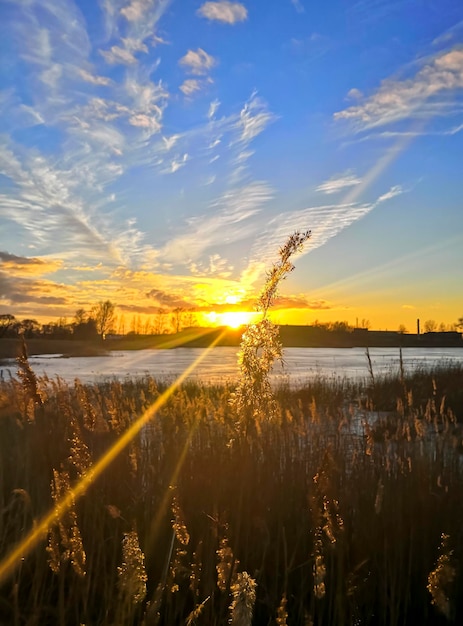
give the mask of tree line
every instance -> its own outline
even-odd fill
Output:
[[[13,314],[0,314],[0,337],[16,337],[22,335],[26,338],[73,338],[83,340],[91,340],[99,337],[104,340],[109,335],[157,335],[180,332],[184,328],[195,326],[197,322],[197,317],[194,310],[177,307],[171,310],[159,309],[156,313],[142,317],[137,314],[133,315],[128,320],[124,314],[117,315],[115,306],[109,299],[98,303],[88,311],[82,308],[77,309],[71,321],[63,316],[56,321],[42,324],[34,319],[17,319]]]
[[[41,324],[36,319],[17,319],[13,314],[0,314],[0,337],[16,337],[23,334],[25,338],[73,338],[81,340],[91,340],[99,337],[104,340],[108,335],[126,336],[135,335],[159,335],[179,332],[185,328],[195,327],[198,323],[196,310],[179,307],[169,310],[160,308],[154,314],[142,316],[134,313],[129,319],[123,314],[117,315],[115,305],[109,300],[99,302],[88,311],[82,308],[77,309],[71,321],[62,316],[57,321]],[[322,322],[315,320],[308,326],[330,333],[349,333],[357,329],[369,330],[371,325],[369,320],[363,319],[354,326],[345,321]],[[452,324],[439,323],[431,319],[424,322],[422,326],[423,332],[446,332],[459,330],[463,331],[463,316]],[[398,333],[404,334],[410,331],[402,324],[397,329]]]

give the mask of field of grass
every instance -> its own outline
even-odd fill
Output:
[[[58,380],[37,380],[24,359],[20,366],[22,381],[4,382],[0,388],[0,624],[228,624],[385,624],[431,624],[462,623],[463,497],[462,432],[452,407],[460,407],[463,372],[462,367],[377,381],[363,388],[347,382],[331,385],[320,380],[296,391],[277,390],[273,418],[240,425],[236,407],[229,402],[233,389],[183,384],[171,393],[151,379],[94,386],[66,385]],[[146,422],[100,474],[99,461],[145,413]],[[82,478],[91,478],[40,531],[41,521]],[[16,556],[8,558],[15,546],[20,546]],[[32,543],[26,538],[36,530]]]

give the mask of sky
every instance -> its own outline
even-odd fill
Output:
[[[227,312],[250,310],[280,247],[292,232],[310,230],[312,237],[294,261],[295,269],[282,285],[273,312],[275,322],[294,324],[345,320],[354,325],[368,319],[372,328],[396,330],[400,324],[414,332],[417,318],[452,324],[463,314],[463,3],[459,0],[231,0],[2,0],[0,12],[0,312],[44,322],[72,315],[108,298],[123,316],[150,315],[179,307],[196,311],[199,320],[219,323]]]

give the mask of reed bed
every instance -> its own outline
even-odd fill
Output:
[[[273,361],[281,355],[281,344],[267,313],[279,281],[293,268],[288,259],[308,239],[308,233],[289,238],[269,276],[258,303],[263,318],[244,333],[239,362],[241,375],[235,386],[211,386],[185,382],[169,387],[153,379],[114,381],[94,385],[66,384],[59,379],[36,378],[25,353],[18,359],[18,377],[0,383],[0,624],[113,626],[120,625],[317,625],[424,625],[459,624],[463,621],[463,494],[462,429],[457,417],[462,408],[463,368],[458,366],[408,376],[402,365],[398,374],[377,380],[371,368],[366,382],[316,380],[298,389],[270,387],[269,375]]]
[[[463,369],[456,367],[443,372],[419,373],[405,380],[398,376],[372,385],[338,384],[333,390],[321,380],[296,390],[277,389],[273,417],[255,428],[239,429],[230,396],[235,389],[186,383],[180,387],[111,464],[1,580],[0,624],[415,624],[461,623],[462,614],[463,498],[462,431],[450,406],[456,399],[443,393],[452,386],[463,388]],[[151,378],[89,386],[36,378],[23,362],[23,379],[3,382],[0,393],[0,555],[3,560],[53,506],[166,389]],[[381,399],[392,385],[397,385],[395,408],[380,405]]]

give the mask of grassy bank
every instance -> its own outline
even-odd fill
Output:
[[[194,328],[184,330],[175,334],[151,335],[142,335],[138,336],[130,335],[103,340],[99,338],[86,341],[71,339],[39,338],[27,338],[26,343],[29,355],[48,354],[62,354],[66,356],[87,356],[104,355],[111,351],[126,350],[159,349],[170,349],[178,347],[206,347],[219,338],[217,345],[226,346],[239,346],[242,330],[217,328]],[[21,353],[23,341],[21,336],[20,338],[0,338],[0,359],[15,358]]]
[[[62,354],[68,356],[87,356],[104,355],[108,351],[105,345],[98,340],[91,342],[72,340],[36,338],[26,340],[28,353],[31,355],[46,354]],[[0,359],[10,359],[15,358],[21,354],[23,342],[21,338],[0,338]]]
[[[0,386],[0,624],[205,624],[307,624],[326,625],[353,624],[458,624],[463,618],[462,576],[463,550],[463,467],[461,459],[462,432],[454,417],[463,384],[463,368],[378,380],[363,386],[319,380],[299,391],[279,390],[273,419],[256,422],[245,430],[237,428],[235,412],[229,401],[232,389],[184,384],[165,397],[166,388],[151,379],[94,386],[66,385],[58,380],[37,380],[24,362],[22,382],[10,380]],[[24,545],[9,563],[9,552],[27,537],[60,499],[93,470],[94,478],[56,519],[52,517],[31,545]],[[101,474],[98,468],[104,455],[144,414],[148,421]]]

